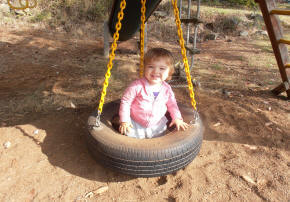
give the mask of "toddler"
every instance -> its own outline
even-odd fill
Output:
[[[172,54],[168,50],[161,48],[154,48],[149,50],[144,57],[144,77],[135,81],[126,89],[121,101],[119,113],[120,119],[120,125],[119,129],[120,133],[132,137],[141,139],[162,136],[167,128],[167,123],[168,121],[165,115],[168,110],[172,119],[169,127],[175,125],[177,130],[183,130],[187,129],[189,125],[183,121],[181,114],[178,108],[174,94],[169,84],[164,81],[170,80],[174,70]]]

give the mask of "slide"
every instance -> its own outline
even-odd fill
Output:
[[[120,37],[119,36],[119,41],[125,41],[133,37],[134,34],[140,29],[141,19],[141,0],[126,0],[126,7],[124,10],[124,17],[122,21],[121,20],[122,26],[122,27],[119,33]],[[120,10],[120,4],[121,0],[115,0],[113,4],[109,20],[109,30],[111,34],[112,37],[115,31],[115,26],[118,21],[118,16],[117,18],[118,13]],[[162,0],[147,0],[146,3],[146,21],[157,7],[161,1]]]

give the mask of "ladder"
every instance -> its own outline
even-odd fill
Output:
[[[281,93],[286,91],[287,97],[290,98],[290,61],[288,53],[287,45],[290,45],[290,40],[283,38],[283,33],[281,24],[279,19],[279,15],[290,15],[290,9],[280,9],[276,8],[276,0],[254,0],[259,4],[264,20],[267,30],[275,56],[278,66],[282,80],[281,84],[272,90],[275,95],[279,95]]]

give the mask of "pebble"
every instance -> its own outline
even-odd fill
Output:
[[[5,149],[9,149],[7,148],[11,147],[11,142],[8,141],[3,144],[3,145]]]
[[[270,126],[274,123],[271,122],[267,122],[266,124],[265,122],[265,126],[269,127]]]
[[[37,135],[38,133],[39,135],[39,130],[38,129],[34,131],[33,134]]]

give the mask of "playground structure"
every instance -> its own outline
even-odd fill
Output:
[[[186,161],[186,163],[187,163],[187,162]]]
[[[282,9],[276,9],[276,0],[254,0],[259,4],[264,20],[279,70],[282,79],[282,83],[274,89],[272,91],[276,96],[283,92],[286,92],[288,98],[290,98],[290,61],[288,53],[287,45],[290,45],[290,40],[284,39],[282,27],[279,19],[279,15],[290,15],[290,10]],[[135,19],[140,19],[141,15],[141,4],[137,1],[128,0],[128,4],[126,9],[124,12],[124,18],[122,23],[123,29],[120,30],[119,37],[119,41],[124,41],[130,39],[140,28],[141,21]],[[104,55],[109,56],[109,33],[113,35],[117,21],[117,14],[120,9],[120,0],[114,0],[110,16],[109,21],[104,23]],[[198,23],[195,25],[193,49],[188,47],[189,31],[189,24],[187,24],[187,30],[186,43],[185,47],[191,55],[191,61],[190,70],[192,69],[194,62],[194,54],[198,54],[199,50],[196,47],[196,38],[198,26]],[[20,0],[18,0],[19,6],[13,6],[13,2],[11,0],[7,0],[8,5],[13,9],[24,10],[28,8],[33,8],[37,6],[37,0],[33,0],[31,4],[29,0],[25,0],[25,4]],[[194,22],[199,22],[200,2],[202,0],[197,0],[197,13],[196,17],[190,18],[190,0],[188,2],[187,19],[181,19],[181,12],[179,17],[182,23]],[[146,2],[145,22],[150,16],[158,6],[162,0],[153,0]],[[145,50],[146,48],[146,22],[145,25],[144,38]],[[182,6],[182,0],[179,0],[179,9],[181,10]]]
[[[279,70],[282,79],[282,83],[271,91],[276,95],[286,91],[288,98],[290,98],[290,61],[288,53],[287,45],[290,45],[290,40],[284,39],[283,36],[283,30],[278,15],[290,15],[290,10],[280,9],[276,9],[276,0],[256,0],[260,7],[268,33]],[[140,20],[134,20],[140,16],[140,3],[139,6],[137,5],[132,6],[130,12],[129,9],[124,13],[124,18],[128,20],[123,22],[124,30],[120,34],[120,38],[123,40],[130,38],[140,27]],[[187,24],[187,30],[186,43],[185,47],[191,56],[191,60],[190,71],[193,66],[194,62],[194,54],[198,54],[199,50],[196,47],[196,43],[198,24],[195,27],[193,48],[188,48],[189,29],[190,31],[189,24]],[[190,21],[192,22],[196,21],[201,22],[199,18],[200,6],[200,0],[197,0],[197,16],[193,18],[190,17],[190,4],[191,0],[188,0],[188,14],[187,19],[181,19],[181,11],[180,14],[181,22],[186,23]],[[111,27],[114,27],[116,20],[116,13],[118,9],[117,7],[119,0],[115,0],[110,17],[109,24],[111,34],[115,30]],[[156,8],[161,1],[157,0],[155,1],[151,1],[150,0],[151,4],[146,3],[146,9],[149,8],[149,10],[146,14],[146,21],[152,13]],[[182,0],[179,0],[179,11],[182,7]],[[131,14],[136,14],[134,19]],[[132,28],[132,24],[134,24],[134,29]],[[129,19],[130,23],[126,24]],[[129,0],[129,5],[131,2]]]
[[[277,10],[275,0],[255,0],[260,6],[261,12],[262,12],[265,23],[272,46],[278,66],[282,80],[282,83],[274,89],[273,88],[272,92],[277,95],[281,93],[286,91],[288,98],[290,98],[290,59],[288,53],[287,45],[290,45],[290,40],[283,39],[283,32],[281,24],[278,15],[290,15],[290,10],[278,9]]]

